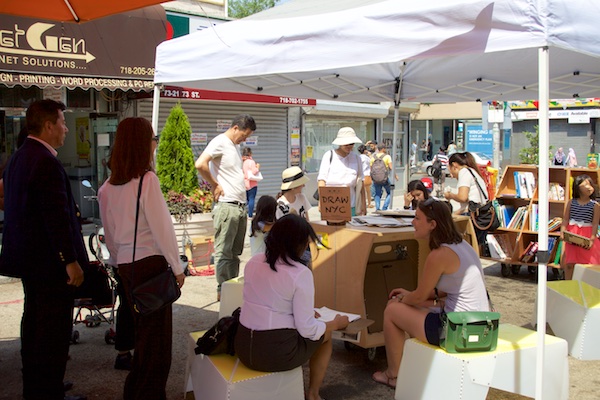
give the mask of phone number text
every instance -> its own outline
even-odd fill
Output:
[[[153,76],[155,71],[155,68],[136,66],[132,67],[130,66],[121,66],[120,69],[121,73],[131,75],[149,76]]]

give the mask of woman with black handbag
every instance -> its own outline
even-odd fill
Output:
[[[460,203],[460,208],[454,211],[455,214],[464,215],[471,215],[472,212],[478,213],[483,211],[477,210],[488,203],[487,187],[484,179],[481,175],[479,168],[472,154],[468,152],[454,153],[449,159],[449,169],[452,176],[458,179],[457,187],[458,191],[456,194],[450,191],[444,192],[444,197],[448,200],[453,200]],[[485,256],[489,255],[489,251],[486,237],[489,231],[495,230],[498,226],[488,223],[478,223],[476,217],[473,223],[474,227],[480,249],[480,255]],[[496,223],[497,218],[492,214],[490,222]],[[493,209],[485,211],[495,212]]]
[[[133,291],[164,273],[171,267],[178,286],[183,286],[185,276],[179,260],[179,251],[173,225],[156,175],[152,169],[154,147],[153,143],[154,134],[150,122],[142,118],[126,118],[118,126],[110,160],[111,176],[97,192],[101,216],[105,231],[106,243],[110,253],[112,265],[118,265],[118,272],[123,282],[124,290],[131,306],[135,321],[135,350],[131,370],[125,382],[123,399],[149,399],[166,400],[166,385],[171,364],[172,334],[172,309],[170,304],[148,314],[142,313],[135,309]]]
[[[385,370],[374,373],[372,377],[376,382],[392,387],[396,387],[396,382],[407,334],[423,342],[439,346],[442,327],[440,312],[471,311],[490,311],[481,262],[475,251],[462,237],[455,227],[449,208],[445,203],[430,198],[417,204],[413,226],[415,230],[414,237],[428,242],[431,251],[425,261],[424,268],[417,287],[413,292],[400,287],[391,291],[384,315],[383,329],[388,366]]]

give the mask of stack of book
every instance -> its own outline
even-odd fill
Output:
[[[513,174],[515,183],[516,196],[520,198],[532,198],[536,187],[535,178],[534,173],[530,172],[515,171]]]
[[[527,212],[527,206],[521,206],[519,207],[518,207],[507,226],[507,228],[512,229],[518,230],[522,228],[524,220],[524,218]]]
[[[538,242],[530,242],[526,249],[521,253],[520,260],[521,262],[530,263],[534,262],[535,260],[538,249]]]
[[[505,234],[487,234],[487,240],[490,252],[492,258],[501,259],[509,259],[512,257],[513,251],[514,246],[510,239],[509,235]]]
[[[566,200],[565,199],[565,188],[558,183],[552,182],[549,185],[549,192],[548,194],[549,200],[562,201]]]
[[[555,217],[551,219],[548,224],[548,231],[551,232],[555,231],[559,229],[562,223],[562,218],[560,217]]]

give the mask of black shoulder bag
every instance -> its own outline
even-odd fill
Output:
[[[467,168],[471,174],[479,190],[487,202],[482,205],[469,200],[469,210],[470,216],[475,228],[481,231],[494,231],[500,227],[500,222],[497,216],[493,203],[487,196],[481,187],[471,168]]]
[[[231,355],[235,354],[234,344],[236,332],[239,325],[239,319],[241,308],[239,307],[233,311],[232,316],[226,316],[222,318],[201,337],[197,341],[197,346],[195,349],[195,353],[209,355],[225,353]]]
[[[132,295],[135,311],[144,316],[161,309],[175,302],[180,297],[181,292],[176,279],[170,267],[163,272],[133,288]],[[132,263],[132,277],[134,276],[136,267],[140,267],[148,262],[148,258],[135,261],[135,254],[137,238],[137,233],[142,183],[144,175],[140,177],[137,199]],[[163,256],[161,261],[166,262]],[[133,277],[131,281],[135,282]]]

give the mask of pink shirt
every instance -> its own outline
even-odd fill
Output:
[[[244,183],[247,191],[258,185],[258,181],[248,180],[248,172],[250,171],[252,175],[256,175],[259,171],[256,165],[256,163],[251,157],[247,157],[243,162]]]
[[[243,302],[240,322],[249,329],[262,331],[267,330],[291,328],[297,330],[301,336],[314,341],[318,340],[326,331],[326,323],[315,319],[314,306],[314,278],[311,270],[303,264],[290,260],[292,265],[288,265],[279,260],[276,264],[277,272],[273,271],[266,262],[264,254],[260,253],[251,258],[247,263],[244,272]]]

